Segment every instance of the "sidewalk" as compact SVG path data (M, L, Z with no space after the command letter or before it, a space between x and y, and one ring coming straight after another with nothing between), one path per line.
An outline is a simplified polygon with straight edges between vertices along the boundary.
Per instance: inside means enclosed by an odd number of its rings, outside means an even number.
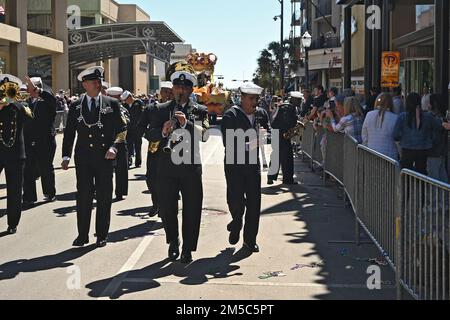
M363 244L359 247L354 244L355 223L354 214L350 207L344 206L343 193L343 188L329 178L325 185L321 173L313 173L308 165L308 161L302 162L301 157L295 159L295 173L300 185L284 190L292 194L292 199L279 203L274 207L264 210L263 215L282 211L289 212L295 217L295 221L302 222L302 228L288 235L290 238L289 242L297 244L302 264L312 264L322 261L323 266L312 269L307 267L299 270L301 277L301 282L313 284L322 284L326 286L329 292L325 294L316 295L310 298L321 299L396 299L395 280L395 274L389 266L380 266L382 286L382 290L368 290L366 286L367 281L371 274L367 274L367 268L372 264L363 260L381 257L376 247L365 237L360 238ZM273 194L277 188L264 188L264 194Z

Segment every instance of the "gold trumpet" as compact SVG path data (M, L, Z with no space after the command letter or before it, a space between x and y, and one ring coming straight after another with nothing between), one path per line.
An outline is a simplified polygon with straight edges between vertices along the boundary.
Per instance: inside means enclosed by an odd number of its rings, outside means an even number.
M22 101L23 97L21 93L20 94L20 89L19 85L13 82L7 82L0 86L0 104Z

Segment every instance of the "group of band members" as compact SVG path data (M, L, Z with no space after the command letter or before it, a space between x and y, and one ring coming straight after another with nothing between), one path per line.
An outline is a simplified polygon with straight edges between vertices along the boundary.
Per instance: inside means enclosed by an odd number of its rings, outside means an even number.
M22 209L33 206L37 201L36 182L37 178L41 178L42 189L45 196L44 202L52 202L56 200L55 175L53 164L56 149L55 130L54 125L56 114L56 99L52 94L43 90L43 84L41 78L26 78L25 84L17 77L7 74L0 74L0 81L0 123L0 173L4 168L7 184L7 209L8 223L7 234L15 234L20 221Z
M104 69L100 67L91 67L80 73L78 77L86 93L70 106L62 147L62 170L68 170L73 157L77 181L77 223L78 235L72 246L82 247L90 243L89 238L93 199L97 199L96 234L98 247L106 246L110 226L114 171L116 175L116 199L120 200L128 194L128 170L131 165L129 158L136 157L135 164L138 168L142 162L140 155L142 137L149 141L147 164L147 184L152 195L153 207L150 212L150 216L160 215L166 234L169 259L189 263L193 261L192 253L197 251L201 222L203 198L202 167L199 144L208 141L208 109L192 100L193 87L198 84L195 72L189 65L180 63L170 77L171 81L162 83L160 102L146 106L129 92L117 87L110 88L103 80ZM280 146L283 180L287 184L294 184L293 171L292 149L283 134L297 124L297 118L294 106L288 103L281 103L268 112L257 105L263 89L252 83L246 83L240 88L241 100L224 114L222 125L225 153L237 155L240 143L244 144L245 160L242 164L236 159L225 159L225 174L227 186L227 201L233 221L227 226L230 244L237 245L243 228L244 247L251 253L259 252L257 241L261 208L261 164L258 156L256 162L252 162L250 153L256 149L258 154L261 147L261 139L238 141L230 145L227 140L227 131L254 130L259 138L259 128L280 129L279 141L272 141ZM15 233L20 219L22 179L24 172L38 172L31 176L35 185L37 174L42 178L43 189L47 201L55 201L53 158L56 146L53 124L56 111L55 98L42 89L42 79L27 79L26 89L31 96L27 106L14 102L0 103L0 152L0 171L5 167L8 193L8 233ZM25 188L24 199L36 202L35 189L31 184ZM180 194L183 206L181 243L179 232L178 219ZM21 84L20 80L8 75L2 75L0 82L11 81ZM275 175L269 176L269 182L276 180L280 168L276 168ZM175 152L182 161L176 163L172 160ZM192 147L187 149L176 147L182 143ZM31 158L28 169L26 156Z

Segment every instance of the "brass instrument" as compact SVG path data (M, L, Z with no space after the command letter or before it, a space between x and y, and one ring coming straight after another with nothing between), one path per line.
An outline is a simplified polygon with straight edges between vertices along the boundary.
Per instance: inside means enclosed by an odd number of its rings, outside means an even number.
M0 104L3 104L15 102L22 101L22 98L19 85L13 82L7 82L0 86Z
M161 141L156 141L158 142L150 142L149 149L150 153L152 154L156 154L158 152Z
M305 126L302 122L299 121L295 127L289 130L283 135L284 139L289 140L290 140L297 136L302 136Z

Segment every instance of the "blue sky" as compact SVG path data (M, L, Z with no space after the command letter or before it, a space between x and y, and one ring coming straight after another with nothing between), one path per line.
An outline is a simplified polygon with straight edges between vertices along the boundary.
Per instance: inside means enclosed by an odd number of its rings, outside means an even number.
M196 0L192 1L180 0L118 0L119 3L136 4L150 14L152 21L165 21L186 43L190 43L200 52L214 52L219 58L216 68L216 75L225 75L225 83L233 79L242 80L242 79L251 80L256 68L256 61L260 51L266 47L271 41L280 41L280 21L274 22L273 17L280 14L280 3L276 0ZM290 13L291 5L289 0L285 0L285 37L289 36Z

